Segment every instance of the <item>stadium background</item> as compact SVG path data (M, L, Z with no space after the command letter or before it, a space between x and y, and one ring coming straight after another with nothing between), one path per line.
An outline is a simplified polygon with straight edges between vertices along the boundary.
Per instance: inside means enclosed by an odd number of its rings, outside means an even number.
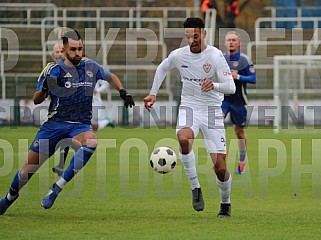
M93 159L77 177L76 181L65 189L56 205L49 212L41 210L40 201L55 177L51 169L59 159L59 154L42 166L40 171L24 189L19 200L0 220L1 224L0 239L152 239L320 239L320 224L321 218L320 203L321 193L320 154L320 137L315 128L305 128L298 134L274 134L272 130L251 126L247 131L249 142L249 159L247 171L243 176L234 176L232 196L233 202L233 217L227 221L220 221L215 218L217 211L219 197L209 159L201 141L194 142L198 153L198 168L206 199L206 211L200 214L196 213L191 209L190 190L180 163L171 175L164 176L153 172L148 163L149 154L157 144L166 145L175 139L175 128L133 128L118 128L97 132L100 143ZM30 99L34 90L36 77L26 77L29 72L38 75L43 65L40 36L41 29L28 27L26 22L17 28L7 26L10 14L9 10L3 10L3 0L0 4L0 28L11 29L18 35L20 51L38 51L40 55L33 56L20 54L16 67L5 72L5 89L1 88L0 116L7 116L7 103L12 107L15 99L19 101L22 110L25 99ZM5 193L18 167L22 165L30 142L33 140L37 127L1 127L1 144L4 157L0 159L1 193ZM262 100L262 106L269 105L273 98L273 70L268 69L268 74L263 73L273 61L275 55L291 55L295 49L284 44L286 40L292 39L292 28L285 29L286 37L271 38L265 46L269 59L253 53L253 61L258 67L258 84L250 94L252 104ZM237 19L237 27L246 30L255 41L254 23L258 18L271 16L271 11L263 8L274 5L269 1L251 1ZM233 128L227 126L227 136L229 140L229 170L233 173L238 162L236 157L237 145ZM57 6L62 8L83 6L83 1L56 1ZM181 8L195 6L193 1L174 1ZM126 5L128 1L101 1L102 5ZM152 6L159 3L161 9L174 4L169 1L157 1L157 3L143 3ZM314 29L305 26L303 36L310 41ZM1 54L5 53L8 44L1 31ZM108 64L124 50L116 49L108 59ZM114 93L110 102L105 94L106 104L114 103L117 107L117 93ZM136 149L130 148L133 138L137 140L141 148ZM317 1L300 1L312 5L317 10L320 5ZM173 40L167 50L178 46L177 40ZM316 43L313 55L319 55L318 42ZM270 29L272 23L265 23L264 29ZM23 1L10 1L16 3L32 5ZM173 72L172 79L173 83L177 78L177 74ZM165 101L170 97L164 93L162 97ZM138 102L142 94L135 93ZM173 143L173 148L177 151L178 145ZM271 45L280 39L281 44ZM3 124L8 124L8 119L3 119ZM291 1L279 1L284 2L289 6ZM38 11L46 16L47 11ZM261 53L259 48L252 51ZM130 1L131 6L135 6L135 2ZM19 124L12 119L11 124ZM294 13L288 9L285 13ZM50 59L47 51L45 56ZM4 76L1 72L1 82Z
M131 50L136 51L138 57L144 57L148 43L137 44L137 49L133 48L126 52L126 44L113 45L108 51L107 56L90 56L120 76L135 97L138 107L129 113L118 107L120 103L116 91L109 90L103 97L107 106L109 113L118 124L133 125L158 124L152 119L146 119L142 105L142 97L146 95L151 85L151 78L157 64L172 50L180 46L181 41L176 39L168 38L161 43L160 36L160 27L147 19L160 18L164 23L163 27L172 28L180 28L183 20L187 15L203 15L199 9L201 2L193 0L183 1L121 0L116 2L110 1L87 0L79 1L48 1L2 1L0 8L1 19L0 26L4 29L10 29L18 38L18 61L11 69L6 68L6 64L10 63L9 56L13 52L7 51L10 44L7 40L3 31L1 45L2 58L1 81L0 89L1 103L0 119L2 124L26 124L39 125L46 113L45 107L41 106L37 111L30 100L34 90L37 76L46 62L51 61L50 54L50 42L48 36L54 28L64 26L78 29L84 36L85 28L97 28L96 36L99 41L99 24L85 19L96 18L97 10L101 10L100 17L111 17L115 21L105 21L105 36L110 28L119 28L119 40L126 40L125 32L129 25L129 21L123 24L116 19L129 17L129 12L133 10L133 17L139 17L147 20L140 23L142 28L150 30L157 34L158 42L157 53L153 62L154 67L146 70L143 62L139 64L130 62ZM320 17L321 1L267 1L252 0L240 1L241 10L239 15L235 17L235 27L246 33L242 42L242 51L250 55L257 69L258 81L256 86L249 86L249 90L253 113L250 120L250 124L259 124L258 107L267 105L273 105L273 73L273 57L277 55L304 55L308 46L303 43L312 39L317 31L313 22L298 22L305 17ZM178 96L179 83L177 74L175 70L164 85L159 96L160 104L155 106L158 116L157 123L163 125L175 122L175 107L179 101ZM211 29L214 33L213 44L224 51L222 29L226 28L230 19L226 12L226 6L231 1L212 1L216 7L215 30ZM261 18L279 19L284 17L296 19L292 21L263 22L259 28L273 30L271 38L257 39L256 21ZM302 29L302 49L298 54L295 47L284 42L293 40L293 29ZM54 26L54 7L57 11L57 17L62 19L64 9L66 13L66 19L81 18L81 21L73 20L65 23L61 20ZM53 18L45 22L44 32L45 40L41 39L42 33L41 20L47 17ZM319 43L315 45L311 55L319 55ZM267 41L266 45L255 45L259 41ZM168 19L164 17L162 10L168 11ZM165 114L161 114L161 106L165 106ZM320 103L308 102L303 105L314 105ZM96 52L102 45L97 41ZM137 28L138 21L134 22L132 27ZM305 100L306 94L301 98L299 104ZM308 118L305 122L310 123L314 120ZM125 69L131 64L131 70ZM168 21L169 17L177 20ZM317 28L320 22L317 18ZM38 3L43 7L37 8ZM284 33L277 32L281 29ZM45 101L44 106L49 103ZM104 12L104 8L109 10Z

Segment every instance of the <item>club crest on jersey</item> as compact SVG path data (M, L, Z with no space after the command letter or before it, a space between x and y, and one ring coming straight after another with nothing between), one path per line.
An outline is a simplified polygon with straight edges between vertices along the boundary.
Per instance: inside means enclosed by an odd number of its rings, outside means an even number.
M93 72L91 71L86 71L87 76L91 78L93 77Z
M33 146L37 148L39 147L39 140L38 142L37 140L33 142Z
M207 63L205 63L204 65L203 63L203 68L206 73L210 73L209 72L211 69L211 64Z
M234 61L233 63L233 67L238 67L239 64L238 61Z

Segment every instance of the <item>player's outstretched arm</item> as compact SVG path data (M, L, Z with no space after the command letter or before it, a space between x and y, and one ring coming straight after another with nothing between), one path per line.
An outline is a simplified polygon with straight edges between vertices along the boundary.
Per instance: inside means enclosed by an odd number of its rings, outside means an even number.
M132 108L131 107L135 106L135 103L132 97L124 88L122 84L117 75L110 73L111 75L111 79L110 84L119 91L120 96L124 101L124 105L126 108L128 107Z
M174 65L171 60L173 56L176 54L171 53L168 58L164 59L157 68L155 74L153 81L152 87L149 94L144 99L144 105L145 107L149 112L156 100L156 96L160 87L166 76L169 71L173 68L174 68Z
M108 82L113 86L113 87L119 91L120 90L124 88L120 80L117 75L116 75L112 73L110 73L111 75L111 81Z

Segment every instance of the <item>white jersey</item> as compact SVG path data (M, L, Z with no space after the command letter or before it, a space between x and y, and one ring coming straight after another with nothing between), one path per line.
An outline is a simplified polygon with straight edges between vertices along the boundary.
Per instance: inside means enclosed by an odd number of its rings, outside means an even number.
M104 80L98 80L95 86L93 97L93 104L94 106L98 106L102 104L102 102L101 93L107 89L108 87L108 82Z
M216 106L221 106L225 94L230 94L235 92L235 85L228 65L221 51L214 47L209 45L200 53L191 53L189 46L182 47L171 52L169 56L159 65L156 71L152 88L149 95L156 95L166 75L171 69L175 68L179 71L182 83L181 106L185 106L198 109L201 107ZM214 89L207 92L201 92L200 82L206 79L211 79L214 84Z

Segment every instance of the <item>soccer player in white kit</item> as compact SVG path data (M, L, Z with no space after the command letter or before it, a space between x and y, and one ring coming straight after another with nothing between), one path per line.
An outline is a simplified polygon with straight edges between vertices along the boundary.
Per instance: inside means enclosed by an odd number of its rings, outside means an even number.
M170 54L158 67L155 74L153 84L149 95L144 98L145 109L150 110L156 100L157 93L167 73L174 68L178 69L181 79L182 85L181 102L179 109L176 131L180 146L181 160L186 174L191 185L192 193L192 200L193 208L197 211L202 211L205 207L200 184L197 174L196 167L195 155L192 148L193 141L201 130L206 148L211 157L220 193L220 210L217 217L222 218L231 216L231 203L230 199L231 185L232 178L226 167L226 138L224 126L223 115L221 108L224 94L233 94L235 91L235 86L230 69L221 51L216 48L205 43L206 32L204 28L204 21L199 18L193 17L187 18L184 23L185 35L188 45L184 47L174 50Z

